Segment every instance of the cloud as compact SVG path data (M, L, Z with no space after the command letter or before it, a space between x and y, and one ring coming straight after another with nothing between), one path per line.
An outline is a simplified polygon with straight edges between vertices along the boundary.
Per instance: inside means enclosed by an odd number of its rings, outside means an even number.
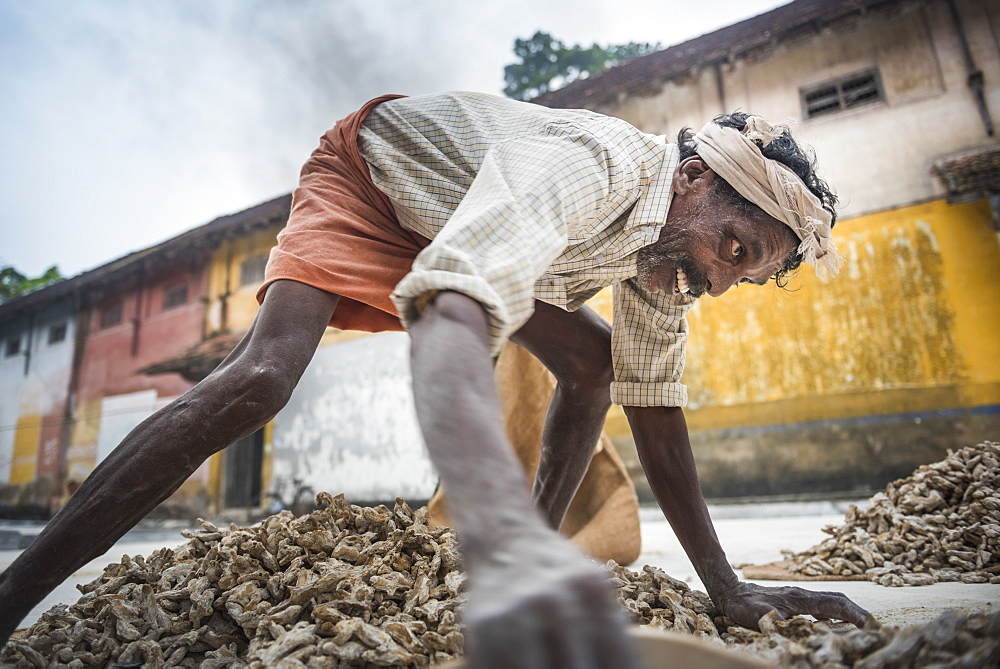
M13 264L32 275L57 262L65 273L75 273L170 237L192 227L292 190L300 166L322 134L334 121L372 97L387 92L414 94L461 89L500 93L503 65L511 61L513 39L545 28L568 42L659 41L669 44L682 38L654 37L680 22L663 10L663 2L612 3L605 0L510 0L501 4L455 0L215 0L136 1L0 0L0 114L0 226L3 230L0 264ZM695 30L688 11L683 29Z

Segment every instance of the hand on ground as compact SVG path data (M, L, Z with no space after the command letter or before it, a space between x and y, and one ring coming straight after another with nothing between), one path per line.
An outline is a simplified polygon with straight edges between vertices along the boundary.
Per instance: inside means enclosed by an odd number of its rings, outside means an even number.
M782 619L798 615L811 615L818 618L845 620L861 628L870 614L841 593L825 591L813 591L793 586L767 587L739 581L731 590L716 595L716 604L725 615L737 624L756 629L759 618L774 609Z
M540 536L523 536L506 544L502 550L481 558L470 577L470 590L466 613L470 665L479 669L490 667L630 668L638 666L635 652L625 633L625 616L615 602L603 570L554 533L547 531Z

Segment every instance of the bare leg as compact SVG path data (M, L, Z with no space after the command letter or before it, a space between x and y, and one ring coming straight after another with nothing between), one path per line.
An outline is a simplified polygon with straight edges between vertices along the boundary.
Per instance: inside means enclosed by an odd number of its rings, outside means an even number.
M608 410L611 406L610 385L613 378L610 325L587 306L571 313L543 302L536 302L535 312L526 324L512 337L513 341L529 350L554 374L558 383L549 406L542 438L541 454L532 492L532 498L551 527L558 529L588 469Z
M297 282L279 281L271 285L256 320L235 350L202 382L136 427L94 471L30 546L0 576L0 644L4 643L26 614L52 590L83 564L104 553L124 534L179 487L206 458L265 424L283 407L308 364L340 298Z

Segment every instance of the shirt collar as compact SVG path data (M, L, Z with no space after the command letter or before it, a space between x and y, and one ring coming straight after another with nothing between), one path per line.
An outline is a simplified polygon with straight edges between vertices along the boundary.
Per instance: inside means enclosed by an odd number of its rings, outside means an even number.
M646 180L646 187L634 206L626 222L626 229L654 225L659 228L665 224L668 210L672 199L672 178L679 160L679 152L676 144L666 144L664 136L647 135L650 141L649 162L643 161L644 176Z

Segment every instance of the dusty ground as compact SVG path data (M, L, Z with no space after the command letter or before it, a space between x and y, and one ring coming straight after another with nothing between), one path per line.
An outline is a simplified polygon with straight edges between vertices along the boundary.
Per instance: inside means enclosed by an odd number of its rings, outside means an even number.
M768 562L781 558L781 549L804 550L825 538L821 527L842 522L847 502L813 502L807 503L727 505L712 507L716 528L730 561L735 564ZM819 590L837 590L843 592L886 624L907 626L930 621L947 609L994 612L1000 608L1000 585L945 583L919 587L887 588L868 582L789 583L756 581L764 585L788 584ZM178 545L184 541L176 529L135 532L128 535L103 557L86 565L34 610L24 624L31 624L53 604L73 602L80 596L74 585L96 579L107 564L118 561L123 553L147 555L158 548ZM699 589L703 588L667 523L656 509L642 509L643 553L631 569L639 569L644 564L654 565ZM20 551L0 549L0 570L5 569ZM37 532L38 528L24 525L14 528L25 533Z

